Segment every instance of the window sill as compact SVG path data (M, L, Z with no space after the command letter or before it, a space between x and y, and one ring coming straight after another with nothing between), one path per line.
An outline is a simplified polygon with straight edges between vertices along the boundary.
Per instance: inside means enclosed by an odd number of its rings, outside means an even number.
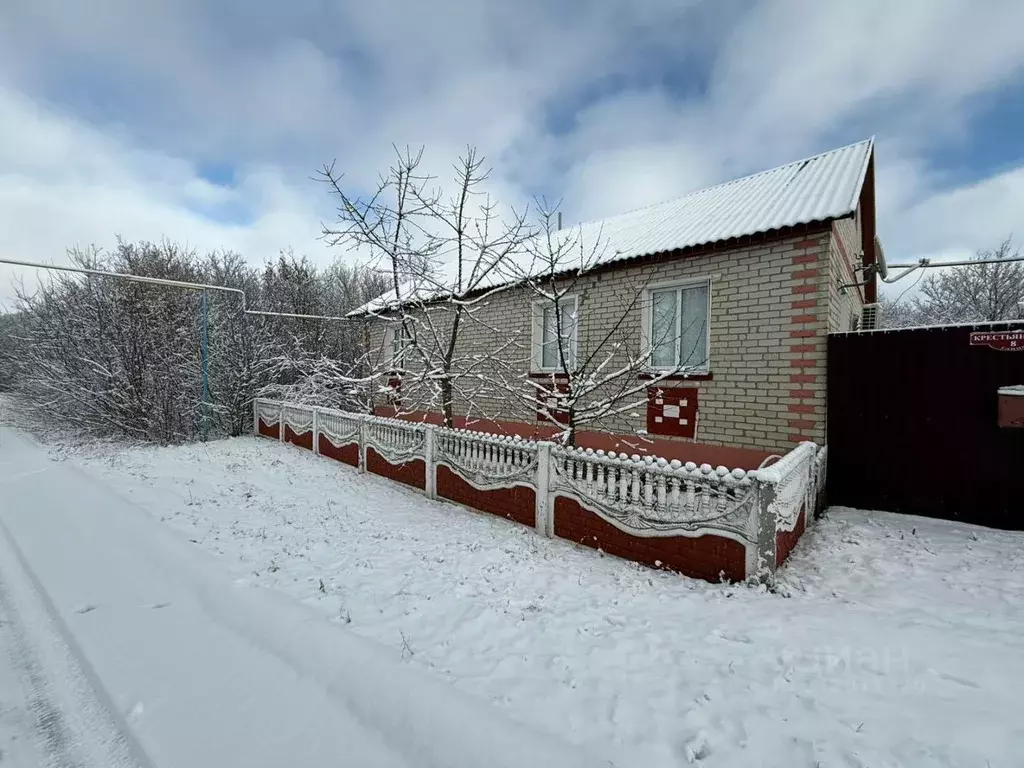
M671 374L667 376L663 376L659 381L711 381L714 377L712 372L707 371L705 372L681 373ZM659 374L655 372L640 373L638 377L641 380L654 380Z

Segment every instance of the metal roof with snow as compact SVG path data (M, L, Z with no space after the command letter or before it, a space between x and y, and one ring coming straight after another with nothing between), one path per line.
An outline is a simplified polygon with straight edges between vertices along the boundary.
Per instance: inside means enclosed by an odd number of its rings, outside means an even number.
M695 191L678 198L600 220L583 223L569 229L587 242L602 241L602 256L597 263L606 263L719 242L794 226L826 221L855 213L873 149L873 138L751 175ZM353 315L382 310L396 303L393 290L349 314Z

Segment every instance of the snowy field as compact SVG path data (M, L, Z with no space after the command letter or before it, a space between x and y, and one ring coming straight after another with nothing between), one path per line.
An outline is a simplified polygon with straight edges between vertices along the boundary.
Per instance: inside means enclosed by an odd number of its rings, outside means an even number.
M424 668L525 723L614 759L619 766L984 766L1024 765L1024 718L1020 714L1020 681L1024 680L1024 535L887 514L835 509L807 533L781 575L778 595L742 586L712 585L645 568L540 536L515 524L446 503L432 502L394 483L265 439L241 438L202 445L122 448L96 443L55 446L54 454L84 467L204 550L216 553L236 581L270 586L315 607L343 628L388 647L408 664Z

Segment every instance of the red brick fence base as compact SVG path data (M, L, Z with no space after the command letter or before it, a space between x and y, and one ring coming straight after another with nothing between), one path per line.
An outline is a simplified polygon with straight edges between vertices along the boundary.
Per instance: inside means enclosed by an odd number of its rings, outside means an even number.
M554 527L557 536L623 558L659 568L665 568L689 576L715 582L722 580L741 581L746 577L746 548L742 543L721 536L707 535L696 537L673 536L663 537L637 537L624 532L582 506L575 499L557 496L554 505Z
M471 507L506 518L530 527L536 527L536 494L533 489L525 486L488 490L480 490L464 480L445 465L438 465L437 470L437 496Z
M377 474L424 491L426 487L426 480L425 461L418 459L397 465L391 463L377 453L373 447L366 447L366 467L367 471Z
M349 443L340 447L336 446L324 435L319 435L319 448L318 452L322 456L336 460L354 467L358 467L360 463L359 456L359 447L357 443Z
M779 527L772 513L771 528L754 541L733 529L720 534L684 535L667 531L640 530L635 534L611 522L609 509L601 513L587 507L587 502L565 495L560 485L538 498L537 488L548 488L547 481L520 474L501 482L488 475L480 482L498 487L482 488L464 478L441 454L434 453L433 442L437 437L429 430L420 441L419 454L428 458L411 458L402 463L392 463L371 445L360 446L361 432L338 431L340 446L314 425L294 428L284 419L274 422L257 416L254 427L257 434L287 442L338 462L370 472L425 492L428 496L445 499L537 529L539 533L557 537L622 558L709 581L739 581L768 572L783 564L799 540L807 525L807 511L801 500L794 524L791 516L789 526ZM547 463L549 454L532 445L533 464L524 465L527 473ZM481 448L474 460L485 461L489 451L517 451L514 443L499 443L497 448ZM518 471L515 461L506 461L506 466ZM415 449L394 455L415 456ZM468 436L469 443L479 438Z

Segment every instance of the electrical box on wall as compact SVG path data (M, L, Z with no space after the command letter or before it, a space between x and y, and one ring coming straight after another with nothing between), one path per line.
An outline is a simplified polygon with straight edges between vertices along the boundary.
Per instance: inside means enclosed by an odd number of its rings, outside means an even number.
M998 390L998 423L1000 427L1011 427L1024 428L1024 385L1003 387Z
M563 380L552 377L551 381L545 383L543 387L536 388L533 393L543 404L544 410L538 407L535 419L540 422L550 422L549 416L561 424L568 424L569 416L568 412L560 408L561 404L558 395L567 395L569 391L568 382Z
M693 438L695 434L698 405L698 392L696 387L661 387L655 386L648 389L647 418L647 434Z
M401 397L401 378L396 376L388 378L387 387L388 390L385 394L385 404L395 408L400 408L402 404Z

